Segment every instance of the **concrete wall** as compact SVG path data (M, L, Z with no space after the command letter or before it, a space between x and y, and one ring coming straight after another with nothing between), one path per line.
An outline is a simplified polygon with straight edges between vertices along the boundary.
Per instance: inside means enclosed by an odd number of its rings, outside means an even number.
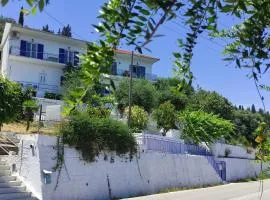
M229 153L228 157L235 158L240 158L255 159L255 150L251 148L249 150L251 150L251 152L248 152L248 150L246 147L243 147L231 145L218 143L216 143L212 145L211 148L212 151L214 156L219 157L225 157L225 151L228 150L229 150L230 153Z
M261 168L260 163L257 162L259 161L243 159L231 158L219 158L218 160L227 162L226 163L226 180L229 181L234 181L247 178L256 177L261 174ZM264 165L263 163L263 169L270 167L270 165L269 163L265 163Z
M189 186L220 183L220 179L205 157L186 155L176 155L153 152L142 153L138 154L138 159L134 158L130 161L129 157L119 157L109 153L105 157L103 153L94 163L87 163L82 160L79 152L71 148L65 148L65 164L59 177L58 186L55 191L55 187L57 183L58 171L52 173L52 184L44 184L42 171L45 170L51 171L56 163L56 152L55 148L56 142L56 137L34 135L32 136L19 136L24 142L24 150L22 162L20 162L20 155L15 159L10 159L10 164L16 163L18 170L18 174L34 194L41 199L50 200L59 200L63 199L67 200L82 199L108 199L110 196L119 198L154 193L166 188ZM34 147L34 156L32 153L32 148L29 147L31 143Z

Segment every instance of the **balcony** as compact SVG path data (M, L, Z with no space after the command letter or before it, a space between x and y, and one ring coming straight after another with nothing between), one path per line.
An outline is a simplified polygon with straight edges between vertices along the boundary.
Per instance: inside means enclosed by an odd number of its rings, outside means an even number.
M142 74L138 74L133 72L132 75L133 78L137 78L144 79L152 81L156 81L158 77L156 74L148 73ZM110 75L112 75L116 76L129 77L130 75L130 71L128 70L124 70L116 69L118 70Z
M78 64L76 62L75 64L75 59L73 57L69 59L70 58L66 58L63 62L60 62L59 58L59 54L55 54L43 52L42 53L35 51L22 51L19 47L13 46L11 46L10 49L10 55L26 57L34 59L42 60L56 63L65 64L70 64L74 66Z

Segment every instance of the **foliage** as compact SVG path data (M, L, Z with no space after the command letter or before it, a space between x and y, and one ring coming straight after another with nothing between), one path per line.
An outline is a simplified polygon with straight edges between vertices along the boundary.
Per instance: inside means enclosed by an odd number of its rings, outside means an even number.
M224 97L215 92L211 92L203 90L200 90L196 92L189 98L188 107L189 110L193 110L195 111L200 110L208 113L212 113L221 117L228 120L232 119L233 111L233 107L231 103Z
M206 113L202 111L190 111L186 110L186 111L180 113L179 118L179 122L184 124L183 125L183 130L182 137L187 140L189 140L195 143L205 142L208 144L214 142L219 139L223 139L227 140L234 135L235 129L234 124L229 121L218 117L217 115Z
M188 96L193 93L193 88L191 87L186 87L184 91L180 91L177 89L179 84L182 82L179 79L175 78L161 78L163 79L158 79L154 84L158 92L158 99L159 104L161 104L167 101L169 101L175 106L176 110L182 110L186 107L188 100Z
M114 152L118 155L123 155L129 153L131 157L136 151L136 141L133 135L130 134L127 126L120 122L116 120L109 118L98 118L90 116L86 113L78 113L70 117L70 121L62 125L60 131L63 136L63 142L77 149L81 152L83 159L90 162L94 161L97 156L102 152L109 151Z
M44 31L50 33L54 33L54 31L52 29L51 31L48 24L42 27L42 31Z
M26 3L31 7L30 10L24 10L25 14L26 13L32 12L30 13L35 14L37 9L38 8L40 12L43 11L44 7L48 4L49 4L49 0L25 0ZM11 1L9 0L2 0L0 3L1 6L5 6Z
M72 34L71 27L68 23L68 25L63 27L61 33L62 36L71 37L72 37Z
M23 102L23 110L24 116L26 120L27 124L26 131L28 131L30 127L30 122L33 121L34 113L35 112L38 110L38 106L36 101L32 100L27 100Z
M16 83L12 82L7 79L5 79L0 76L0 131L3 124L4 123L13 122L20 113L22 106L21 101L22 93L20 85Z
M256 146L256 142L255 144L253 133L259 125L260 123L264 121L263 117L258 113L253 113L249 111L245 110L235 110L233 113L233 117L232 121L235 125L236 129L236 132L238 136L243 136L253 145L251 146Z
M151 111L155 106L157 102L157 93L154 86L148 81L143 79L137 79L139 80L134 80L132 84L132 105L136 105L141 107L148 112L152 112ZM123 79L119 84L115 91L115 98L118 104L118 109L123 112L125 108L129 105L129 80L127 79Z
M44 96L44 98L58 100L62 99L62 95L60 94L55 93L51 92L46 92Z
M19 24L22 26L24 26L24 14L23 10L24 10L22 6L20 11L18 23Z
M130 127L133 132L140 132L146 128L148 123L148 115L146 111L142 108L138 106L132 106L131 109L131 118ZM126 108L126 115L128 115L128 108Z
M163 135L167 135L165 134L171 129L175 129L176 127L175 123L177 119L177 114L175 108L175 106L168 101L162 104L160 104L158 108L154 110L153 115L154 119L158 122L157 123L158 128L162 128L163 130Z
M270 137L269 139L270 134L269 129L269 125L264 122L261 122L258 127L253 134L255 138L255 140L258 145L256 149L256 156L263 162L269 162L270 160Z

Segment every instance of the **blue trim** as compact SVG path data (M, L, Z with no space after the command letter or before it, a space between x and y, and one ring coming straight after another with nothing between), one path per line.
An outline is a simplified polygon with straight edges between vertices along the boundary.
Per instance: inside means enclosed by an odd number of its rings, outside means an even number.
M37 58L43 60L44 49L44 45L42 44L38 44L38 49Z
M65 57L66 59L66 54L65 49L59 48L59 63L61 63L65 64L66 62L64 61L66 61Z
M26 44L27 42L23 40L21 40L20 49L20 55L22 56L26 56Z
M74 66L78 66L79 62L79 56L78 58L79 52L76 52L75 50L74 55Z

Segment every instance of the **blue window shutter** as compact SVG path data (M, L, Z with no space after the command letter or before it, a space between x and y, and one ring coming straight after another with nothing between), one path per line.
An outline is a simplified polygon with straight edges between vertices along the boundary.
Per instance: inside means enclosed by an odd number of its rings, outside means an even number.
M64 65L65 61L65 50L61 48L59 48L59 63L63 63Z
M78 66L79 62L79 56L78 58L79 52L74 52L74 66Z
M111 74L113 75L117 75L117 62L114 61L112 64L111 69Z
M146 71L145 67L141 67L141 77L144 78L145 78L146 72Z
M21 39L20 50L20 55L22 56L26 56L26 41L22 40Z
M38 44L38 49L37 58L43 60L44 49L44 45L42 44Z

